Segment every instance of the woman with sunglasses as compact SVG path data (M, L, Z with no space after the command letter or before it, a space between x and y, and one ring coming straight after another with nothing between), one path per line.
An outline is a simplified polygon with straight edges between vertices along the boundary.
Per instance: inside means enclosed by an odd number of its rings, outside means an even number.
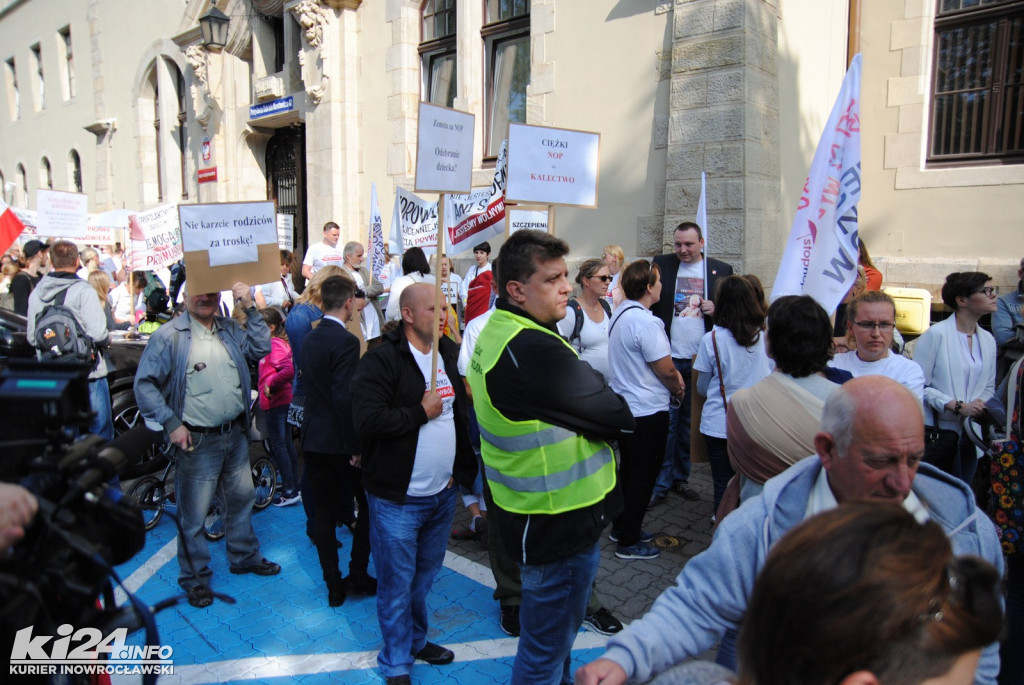
M575 280L581 287L580 297L571 299L566 308L566 315L557 325L560 334L564 336L578 353L581 359L587 362L605 378L608 374L608 327L612 309L603 298L612 279L609 268L602 259L592 258L583 262Z
M992 285L991 277L981 272L956 272L948 275L941 291L942 301L953 310L953 315L929 328L918 340L913 358L922 368L925 381L926 461L971 485L975 473L978 455L975 446L963 435L963 419L981 415L985 410L985 404L993 395L995 387L996 347L993 336L978 325L979 318L997 309L998 289Z

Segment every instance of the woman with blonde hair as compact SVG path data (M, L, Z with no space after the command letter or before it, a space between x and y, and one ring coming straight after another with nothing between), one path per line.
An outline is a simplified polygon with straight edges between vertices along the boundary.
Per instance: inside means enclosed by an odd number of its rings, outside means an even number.
M89 273L86 280L96 291L104 310L108 332L120 328L126 328L126 326L119 326L115 321L109 296L111 284L109 275L105 271L99 270L94 270Z
M621 303L624 298L624 296L619 285L619 279L622 271L626 266L625 254L623 250L620 246L613 244L609 244L604 247L603 260L608 267L611 278L604 296L607 302L614 307Z

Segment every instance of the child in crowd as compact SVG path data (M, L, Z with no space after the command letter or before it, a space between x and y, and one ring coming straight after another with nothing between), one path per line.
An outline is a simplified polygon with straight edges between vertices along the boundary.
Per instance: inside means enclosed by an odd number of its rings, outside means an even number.
M275 506L288 506L301 501L301 496L296 487L298 460L294 442L291 437L291 429L286 420L292 397L292 381L295 375L291 349L287 337L281 312L276 308L270 307L259 311L271 332L271 352L259 362L258 383L260 408L265 412L268 437L271 449L271 456L281 476L282 488L280 498L275 500Z

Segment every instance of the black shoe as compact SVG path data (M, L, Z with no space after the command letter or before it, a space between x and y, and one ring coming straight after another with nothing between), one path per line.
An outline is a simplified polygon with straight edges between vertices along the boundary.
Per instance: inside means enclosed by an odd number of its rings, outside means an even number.
M514 637L518 637L521 631L520 622L520 605L516 604L512 605L501 605L500 610L500 626L503 632Z
M246 574L251 573L262 576L271 576L279 574L281 570L280 565L264 558L259 563L245 567L231 567L230 572L234 574Z
M622 623L609 612L606 608L602 607L592 614L588 614L584 619L583 623L590 629L603 635L612 635L620 632L623 628Z
M428 641L423 648L418 652L414 654L415 659L421 660L433 665L445 665L453 662L454 658L454 652L444 647Z
M683 497L685 500L696 501L700 499L699 494L688 486L687 482L678 481L672 484L672 489Z
M665 495L652 494L649 499L646 509L648 511L652 510L662 504L665 500Z
M346 598L346 580L339 575L326 580L328 591L328 603L330 607L337 607L342 605Z
M213 602L213 596L208 586L204 585L199 585L188 589L187 594L188 601L191 606L198 608L205 608L210 606Z
M404 675L392 676L386 678L386 685L411 685L411 680L409 674L402 674Z
M373 596L377 594L378 580L364 572L350 573L346 580L348 592L354 596L360 595Z

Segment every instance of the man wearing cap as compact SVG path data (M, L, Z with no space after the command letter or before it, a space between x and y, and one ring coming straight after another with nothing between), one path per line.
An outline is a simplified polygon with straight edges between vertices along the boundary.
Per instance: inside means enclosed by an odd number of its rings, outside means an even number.
M27 265L12 279L10 291L14 298L14 312L27 317L29 296L46 271L48 263L48 256L49 246L38 240L29 240L23 247L24 260Z

